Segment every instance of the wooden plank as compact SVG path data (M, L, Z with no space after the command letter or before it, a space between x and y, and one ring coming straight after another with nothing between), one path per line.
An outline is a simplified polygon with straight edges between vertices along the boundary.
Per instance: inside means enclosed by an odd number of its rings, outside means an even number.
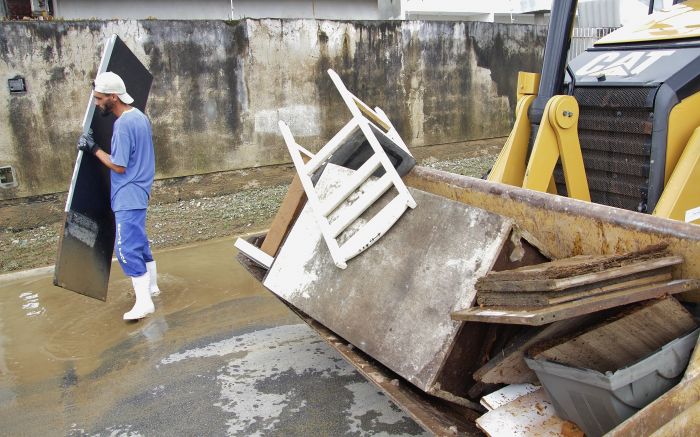
M697 327L692 315L672 296L663 299L650 301L631 308L615 318L587 328L582 332L566 337L553 340L534 346L530 353L533 358L546 360L569 366L595 370L603 373L624 368L649 355L667 343L688 333Z
M305 195L304 190L298 175L295 174L286 194L274 218L261 247L262 251L274 258L282 242L298 213L305 204Z
M665 282L673 278L670 272L658 274L654 271L648 271L620 278L616 278L598 283L571 288L563 291L541 292L477 292L477 304L487 306L539 306L552 305L577 300L583 298L626 289L654 283Z
M639 250L622 254L606 255L580 255L551 261L536 265L523 267L506 271L494 272L489 273L483 280L516 280L539 279L557 279L580 275L628 265L636 262L659 258L671 255L666 249L668 244L655 244Z
M555 322L543 327L535 328L528 334L521 337L495 355L494 357L473 373L473 379L489 384L510 384L533 383L538 382L537 376L527 365L524 360L525 353L529 348L542 341L567 334L577 329L592 319L588 315Z
M555 436L578 436L583 437L583 432L572 423L564 420L555 415L554 407L542 388L536 391L521 397L499 408L488 412L476 420L476 425L490 437L520 437Z
M679 256L669 256L661 258L648 260L616 268L608 269L604 271L585 274L566 278L544 279L493 281L480 281L477 289L480 292L524 292L557 291L630 275L641 272L677 265L683 263L683 258Z
M237 261L242 265L247 272L251 274L254 278L260 282L262 282L268 270L267 268L263 268L258 264L254 262L246 255L239 251L236 257ZM252 235L245 237L247 242L258 248L264 239L265 235L263 234L258 234L256 235Z
M502 307L469 308L451 313L452 320L494 323L519 324L537 326L581 315L595 312L636 302L694 290L700 288L700 280L694 279L681 279L659 284L648 285L578 300L542 308Z
M242 253L249 258L254 262L265 269L269 269L273 261L273 258L259 249L258 247L254 245L242 238L238 238L234 244L241 254Z
M558 304L580 299L586 297L593 296L610 292L627 289L649 284L667 282L673 280L671 271L666 273L655 274L651 276L647 277L642 276L641 278L629 280L623 284L613 284L594 288L589 290L550 298L548 301L548 305ZM647 272L641 273L646 274Z
M353 95L353 101L364 115L373 122L379 126L386 131L389 131L391 127L383 120L368 106L358 98Z

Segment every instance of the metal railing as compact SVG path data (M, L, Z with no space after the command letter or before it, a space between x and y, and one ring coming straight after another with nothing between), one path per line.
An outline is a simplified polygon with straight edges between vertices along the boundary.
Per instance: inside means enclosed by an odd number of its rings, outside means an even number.
M571 44L568 55L568 59L569 61L585 51L585 50L593 45L595 41L617 29L616 27L601 27L599 28L574 28L572 33Z

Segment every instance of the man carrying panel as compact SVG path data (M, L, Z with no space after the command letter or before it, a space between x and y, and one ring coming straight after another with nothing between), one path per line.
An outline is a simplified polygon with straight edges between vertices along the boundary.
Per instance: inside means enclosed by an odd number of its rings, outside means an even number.
M154 312L154 306L151 296L158 294L156 263L153 258L145 228L146 213L155 171L155 160L151 125L146 115L137 108L130 106L134 100L127 92L123 80L114 72L106 72L98 75L94 82L94 96L96 106L104 116L114 114L117 118L114 124L111 142L111 154L106 153L95 142L90 131L79 138L78 149L95 155L98 160L111 170L111 207L114 212L116 225L115 252L124 273L132 279L136 300L132 309L123 315L124 320L138 320Z

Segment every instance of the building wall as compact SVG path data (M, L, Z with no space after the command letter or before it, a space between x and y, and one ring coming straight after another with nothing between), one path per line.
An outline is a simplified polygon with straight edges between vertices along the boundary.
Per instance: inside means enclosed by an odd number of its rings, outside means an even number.
M313 150L327 141L350 117L325 70L335 69L352 92L372 106L379 106L387 113L410 148L508 135L514 114L517 70L539 71L547 29L540 27L469 22L350 22L273 19L233 21L101 21L5 22L0 39L0 153L0 167L13 166L18 186L0 189L0 200L67 191L76 155L75 144L90 97L90 88L106 37L116 32L155 76L146 112L152 118L156 152L157 179L288 163L290 159L276 125L278 120L286 120L301 145ZM17 75L25 76L28 90L23 94L10 94L6 80Z
M55 16L64 19L143 19L151 18L164 19L233 19L256 18L304 18L360 20L375 20L391 16L381 15L377 0L357 0L350 2L343 0L276 0L272 1L248 0L225 0L177 1L154 0L144 1L127 0L116 2L97 2L89 0L55 0ZM391 0L380 0L380 3L392 3ZM391 11L383 8L382 13L387 14Z

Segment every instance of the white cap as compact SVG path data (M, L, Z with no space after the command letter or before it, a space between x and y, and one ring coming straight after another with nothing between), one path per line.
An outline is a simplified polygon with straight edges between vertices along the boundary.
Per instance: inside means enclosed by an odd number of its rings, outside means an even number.
M116 74L112 72L99 73L94 82L94 91L105 94L116 94L123 103L127 104L131 104L134 100L126 91L125 85L122 79Z

